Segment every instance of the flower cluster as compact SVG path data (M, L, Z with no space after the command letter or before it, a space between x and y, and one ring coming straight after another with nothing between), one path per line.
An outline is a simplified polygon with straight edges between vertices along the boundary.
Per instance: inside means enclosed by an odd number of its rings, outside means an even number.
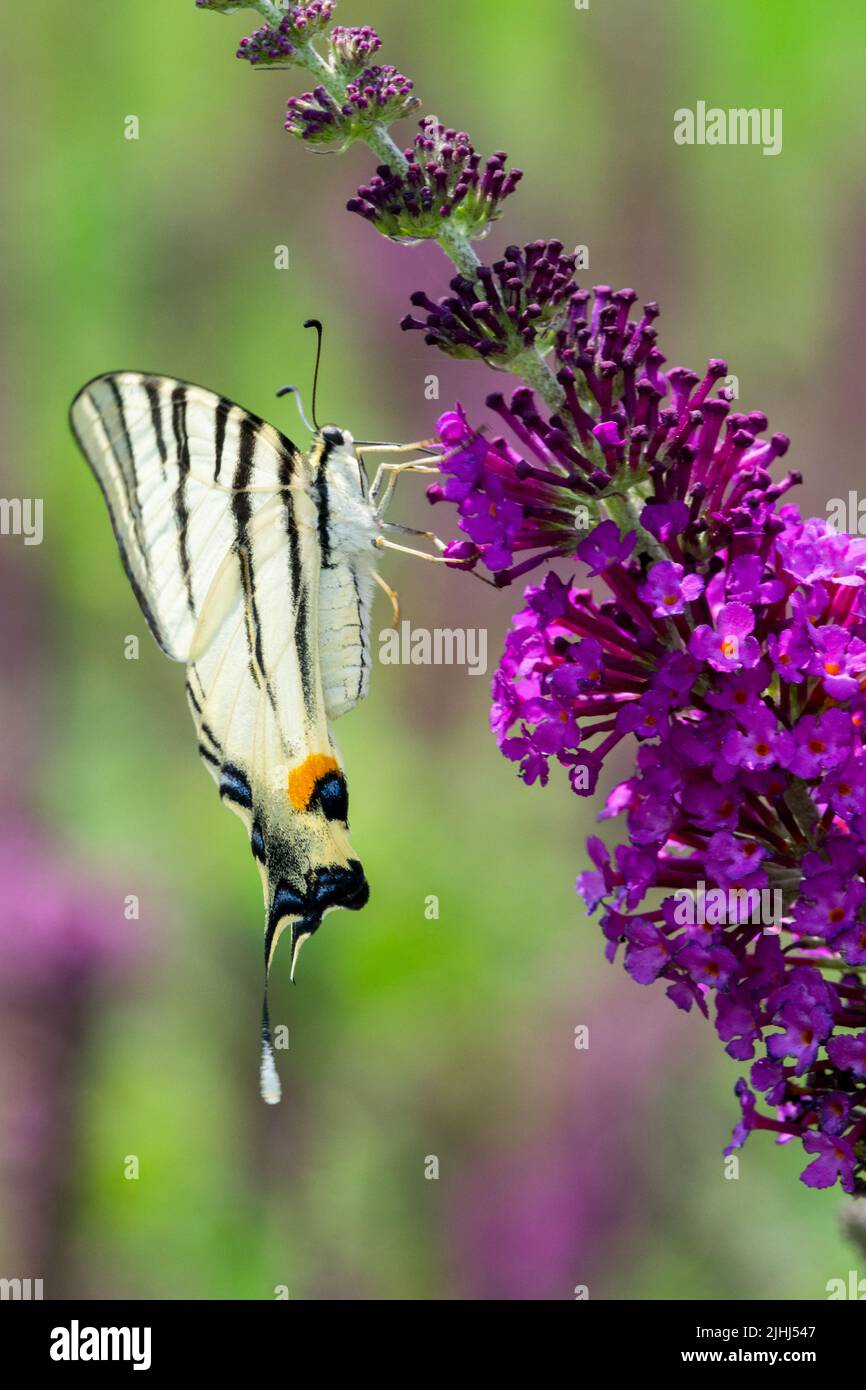
M555 334L556 380L562 392L560 410L551 413L528 387L517 388L508 402L500 392L488 397L487 406L498 415L519 447L503 436L488 439L472 431L459 414L448 420L447 481L430 489L430 499L457 502L461 528L473 544L462 548L506 583L546 559L577 554L586 522L599 516L602 503L620 521L631 514L632 499L643 493L649 502L640 525L641 549L659 551L678 524L689 552L709 558L761 506L774 502L799 479L795 473L774 484L768 471L771 463L787 451L789 440L779 433L761 441L768 424L764 414L732 412L727 386L710 395L728 373L725 361L711 359L702 378L679 367L663 373L664 357L656 345L657 304L646 304L638 317L629 318L635 291L597 287L592 294L559 279L557 290L567 320ZM436 307L439 333L459 340L469 330L445 304ZM619 545L610 527L596 536L592 546Z
M249 36L241 40L237 52L237 57L249 61L252 65L273 66L287 65L297 56L299 47L307 43L328 25L335 9L335 0L314 0L310 4L293 6L282 16L277 24L266 23Z
M331 32L331 50L340 69L348 76L356 75L369 65L370 60L381 46L381 40L375 30L370 26L359 26L355 27L335 26Z
M425 332L425 341L456 357L479 357L494 365L509 365L518 353L534 347L543 352L552 342L566 320L574 289L575 256L564 255L562 241L552 240L507 247L502 259L491 266L479 266L475 278L459 275L450 281L451 294L434 303L423 290L412 294L411 303L426 314L423 320L409 314L400 323L404 330L420 329Z
M312 0L309 4L263 5L253 0L195 0L197 7L229 15L244 10L260 10L268 16L268 21L248 37L241 40L236 55L254 65L271 66L286 66L298 57L298 49L326 29L336 7L336 0Z
M310 92L289 99L284 129L313 144L344 148L360 137L363 131L379 125L386 125L415 111L420 103L412 92L412 82L390 65L372 65L345 84L345 98L337 102L322 84Z
M663 372L649 305L637 322L627 319L634 294L573 296L568 323L556 342L564 409L551 418L524 388L507 407L500 396L490 401L514 438L487 440L456 410L440 420L447 476L431 493L456 503L467 540L452 549L453 558L484 563L503 583L546 560L576 554L608 596L549 573L526 591L494 680L491 723L503 750L527 783L548 781L551 765L560 765L578 794L593 793L606 758L630 735L638 742L634 771L611 790L600 819L625 818L627 838L612 854L598 837L588 841L592 867L577 884L590 912L599 911L611 961L622 948L626 970L641 984L661 978L680 1009L714 1010L717 1031L730 1056L753 1065L737 1087L743 1113L733 1144L757 1128L800 1140L811 1161L802 1175L808 1186L866 1189L866 541L839 534L782 499L797 475L773 483L768 468L789 444L780 434L765 440L766 416L732 412L724 363L713 360L702 378L681 369ZM573 522L580 506L598 523L583 532Z
M347 208L368 220L383 234L395 240L411 243L439 235L444 218L458 226L466 237L475 240L487 234L493 221L501 214L501 204L514 191L522 176L521 170L506 171L507 154L500 151L491 156L481 170L481 156L475 151L467 134L446 128L429 116L421 121L413 148L405 149L406 168L405 173L382 164L368 184L360 186L357 197L348 201Z

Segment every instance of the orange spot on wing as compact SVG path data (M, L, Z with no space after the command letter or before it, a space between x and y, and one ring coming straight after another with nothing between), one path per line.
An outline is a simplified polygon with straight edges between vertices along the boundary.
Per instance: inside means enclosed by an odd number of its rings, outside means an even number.
M313 752L302 763L289 772L287 790L290 801L297 810L306 810L318 782L323 776L330 772L339 772L339 764L333 756Z

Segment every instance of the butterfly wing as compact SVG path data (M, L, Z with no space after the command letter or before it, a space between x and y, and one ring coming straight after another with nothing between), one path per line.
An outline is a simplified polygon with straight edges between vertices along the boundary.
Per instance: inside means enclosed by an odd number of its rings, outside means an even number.
M369 895L362 868L348 844L348 797L344 774L330 734L322 676L320 595L323 565L329 561L328 493L319 450L314 465L271 425L215 393L166 377L120 372L95 379L80 392L71 409L72 430L103 491L126 572L155 638L169 657L187 664L187 693L198 734L200 755L220 788L221 797L244 821L262 878L266 910L265 962L269 966L282 929L292 925L292 970L301 945L332 907L361 908ZM328 681L339 678L328 644ZM273 1099L275 1076L268 1077L268 1099Z
M143 612L159 645L173 659L185 662L201 609L224 556L234 547L247 510L253 512L278 490L300 456L290 441L258 417L213 392L168 377L126 372L100 376L86 385L73 402L70 418L73 432L104 494L124 566Z

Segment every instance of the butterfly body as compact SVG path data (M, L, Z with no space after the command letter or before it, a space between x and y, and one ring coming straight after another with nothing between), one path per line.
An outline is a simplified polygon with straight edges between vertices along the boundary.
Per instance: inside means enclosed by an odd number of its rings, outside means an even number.
M319 644L325 705L332 719L347 711L368 693L371 659L370 632L376 553L373 546L381 528L348 433L328 427L322 433L322 442L317 452L317 495L327 497L325 527L321 528L323 513L319 510L321 552Z
M361 908L369 896L363 870L348 841L348 787L330 723L367 694L370 668L370 617L380 523L351 434L330 426L318 432L307 455L262 419L212 392L166 377L123 371L98 377L81 390L71 409L72 430L103 491L126 572L148 624L167 656L186 665L186 688L201 757L227 806L242 818L262 880L265 903L265 960L268 968L283 930L292 928L292 971L301 945L334 907ZM266 1099L279 1098L271 1058Z

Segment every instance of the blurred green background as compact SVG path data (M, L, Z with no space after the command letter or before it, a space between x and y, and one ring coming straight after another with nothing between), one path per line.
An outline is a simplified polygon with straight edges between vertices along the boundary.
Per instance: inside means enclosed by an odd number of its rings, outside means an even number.
M290 987L282 952L273 976L271 1018L290 1027L280 1108L264 1108L257 1091L261 888L242 835L198 764L179 670L157 652L123 577L100 496L66 430L66 408L79 385L99 371L134 366L202 381L306 439L290 403L272 394L287 379L310 388L312 346L300 323L313 313L327 324L320 411L365 438L418 438L458 396L474 411L497 382L481 367L452 364L397 327L413 288L442 293L449 270L439 251L390 246L342 208L373 165L366 151L315 159L282 131L283 105L303 75L253 72L232 55L250 17L203 14L188 0L34 0L2 18L4 193L1 495L45 498L44 544L0 537L4 837L0 1049L0 1276L44 1277L46 1297L235 1298L384 1299L568 1299L584 1284L593 1298L818 1298L856 1262L837 1231L839 1196L806 1191L797 1180L802 1157L755 1135L729 1181L720 1155L735 1119L735 1065L707 1026L604 964L600 929L585 919L573 887L594 810L560 787L524 789L486 731L488 682L459 669L377 666L371 699L338 726L351 786L353 839L373 889L365 912L330 916ZM864 15L860 0L594 0L581 12L568 0L438 0L435 5L343 0L337 20L376 26L388 60L413 77L427 112L471 132L481 151L504 147L528 175L482 252L543 235L590 247L588 282L624 283L661 302L660 343L670 363L723 355L739 378L741 409L762 408L794 441L789 461L808 475L800 504L819 511L861 477L866 147L862 117ZM492 667L517 598L395 556L387 571L414 626L487 626ZM784 151L675 146L672 112L700 101L784 109ZM403 483L394 516L421 525L428 514L420 481ZM440 404L424 399L427 373L440 375ZM126 635L141 636L140 660L124 659ZM290 247L290 269L274 270L274 246ZM126 116L139 117L140 139L124 139ZM591 1046L575 1050L574 1029L584 1024Z

